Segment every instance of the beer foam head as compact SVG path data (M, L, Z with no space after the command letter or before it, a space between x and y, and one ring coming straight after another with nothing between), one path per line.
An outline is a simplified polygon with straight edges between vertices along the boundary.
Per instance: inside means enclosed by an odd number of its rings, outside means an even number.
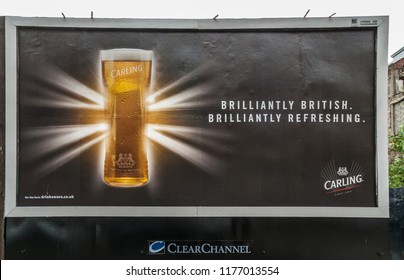
M101 50L100 53L100 58L102 61L109 60L124 60L145 61L151 61L153 52L149 50L138 49L120 48L122 49L117 49Z

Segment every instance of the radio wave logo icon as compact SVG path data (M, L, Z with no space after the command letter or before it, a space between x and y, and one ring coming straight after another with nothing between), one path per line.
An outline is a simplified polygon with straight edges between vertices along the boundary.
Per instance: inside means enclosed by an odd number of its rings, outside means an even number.
M150 241L149 244L149 254L165 254L165 241Z

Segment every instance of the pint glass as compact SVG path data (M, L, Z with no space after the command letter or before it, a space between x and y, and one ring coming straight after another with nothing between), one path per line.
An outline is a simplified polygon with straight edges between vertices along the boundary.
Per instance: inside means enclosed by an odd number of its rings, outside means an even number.
M145 98L150 86L152 61L152 51L136 49L113 49L100 51L100 55L102 71L102 79L106 98L105 115L109 130L109 133L106 140L106 149L104 167L104 182L111 186L126 187L142 186L148 182L148 166L145 133Z

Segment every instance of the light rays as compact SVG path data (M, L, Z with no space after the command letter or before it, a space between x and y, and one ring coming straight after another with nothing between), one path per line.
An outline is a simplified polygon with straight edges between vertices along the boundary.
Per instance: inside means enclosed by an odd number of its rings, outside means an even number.
M41 92L29 97L24 97L24 105L52 108L78 109L103 110L103 105L99 104L86 103L78 100L75 98L65 95L61 94L56 90L46 90L42 89Z
M82 83L57 67L48 63L45 63L32 74L32 79L28 89L31 93L21 95L21 106L27 107L39 107L31 119L35 120L40 114L40 123L47 119L55 119L58 125L52 125L52 121L45 122L51 125L30 126L21 131L21 138L30 145L23 146L24 156L25 164L33 164L32 171L36 178L40 178L56 170L78 156L83 152L97 144L101 143L107 134L107 128L100 114L104 109L104 98L102 94ZM31 124L32 121L26 118ZM98 113L94 114L95 109Z
M40 127L33 127L24 133L24 136L30 139L33 143L30 147L30 151L28 159L47 155L47 154L75 143L92 135L100 132L104 132L108 129L104 123L98 123L100 124L80 125L50 126Z
M147 137L152 140L200 168L209 173L214 174L218 173L223 168L223 163L221 160L205 151L203 151L200 147L192 145L178 139L175 139L162 133L163 131L172 134L183 137L194 142L200 142L199 144L205 143L204 138L210 134L217 136L217 132L214 132L203 129L191 127L174 126L166 125L151 125L149 124L147 128ZM201 136L205 134L205 137Z
M41 177L55 170L79 155L79 154L97 144L105 138L107 134L107 126L103 123L98 124L82 125L48 126L40 127L32 127L24 133L24 138L29 140L32 143L26 150L25 160L29 161L34 160L38 160L42 163L35 167L36 168L35 172L37 176Z
M212 129L202 128L200 122L193 126L180 126L174 121L181 118L181 112L187 110L199 110L213 103L209 97L215 90L215 83L209 75L209 70L213 63L207 63L194 70L153 93L147 99L147 110L153 114L148 125L146 134L149 139L155 142L191 163L199 168L212 175L218 174L224 168L224 164L218 157L214 156L214 152L222 152L227 150L227 146L221 143L226 138L223 133ZM158 120L165 122L165 125L161 124L157 121L153 124L153 120Z
M40 88L35 84L32 89L36 93L29 96L24 96L23 101L24 105L55 108L78 109L84 109L103 110L104 106L104 96L96 91L85 85L55 66L48 64L38 69L34 76L42 83Z
M87 103L91 102L98 106L100 109L104 109L104 98L101 94L94 90L81 83L66 73L62 71L56 67L47 67L47 81L65 91L72 93L77 96L86 99L83 103Z
M77 147L70 149L67 151L61 153L56 157L42 164L38 170L38 174L43 176L44 175L49 173L57 169L63 165L76 157L86 150L98 143L99 143L105 139L106 135L105 133L93 139L92 139Z
M229 151L229 147L221 142L229 138L227 135L220 131L205 128L197 127L191 127L171 125L164 125L148 124L148 131L151 130L157 131L161 133L167 133L199 145L202 145L208 147L217 151Z
M27 127L23 130L21 135L29 145L25 146L24 156L28 161L39 163L35 168L35 174L41 177L60 168L90 148L98 144L99 162L97 166L98 173L102 176L103 163L106 144L102 144L108 133L104 118L94 114L94 110L103 111L105 102L102 94L90 88L66 73L55 67L47 65L46 70L39 70L36 78L41 81L30 90L39 94L33 95L24 95L22 106L30 106L68 110L83 109L80 113L80 118L73 118L74 124L50 125ZM178 125L178 118L182 118L181 111L186 110L198 110L212 103L208 96L214 92L216 82L207 77L209 62L149 95L147 99L147 110L166 124L156 124L156 118L151 117L147 126L146 136L149 140L174 153L188 162L210 174L215 175L224 168L224 163L216 156L216 152L227 152L227 147L223 142L228 138L223 132L211 129L202 128L200 122L195 123L187 121L185 126ZM160 155L154 154L157 160ZM65 122L69 122L69 118L65 118ZM150 170L150 174L154 174L154 170ZM100 76L97 82L101 82Z
M176 110L194 108L202 107L211 103L210 100L201 98L204 95L210 92L213 88L213 84L208 82L201 85L197 85L193 87L189 88L174 95L166 98L162 100L149 105L147 109L151 111L166 110Z
M159 98L159 97L168 93L171 91L176 91L174 90L178 87L184 86L187 83L192 80L197 76L199 76L205 74L212 63L206 63L198 68L183 76L158 90L152 93L147 97L146 101L151 104L155 103Z

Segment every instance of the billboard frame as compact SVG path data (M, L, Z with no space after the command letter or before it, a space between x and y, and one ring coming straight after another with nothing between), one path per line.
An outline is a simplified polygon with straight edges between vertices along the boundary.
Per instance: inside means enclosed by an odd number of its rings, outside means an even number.
M388 16L375 16L373 17L345 17L311 18L246 19L119 19L85 19L5 17L5 71L6 75L5 88L5 207L4 217L80 216L117 216L140 217L356 217L389 218L388 185L388 170L387 103L387 66ZM376 42L375 97L376 105L375 112L376 118L375 122L376 130L375 140L376 152L376 207L269 207L202 207L198 206L180 207L171 206L167 207L72 206L37 206L33 207L17 206L18 136L17 94L18 70L18 46L17 35L19 27L52 28L85 28L96 29L167 30L193 30L197 31L206 30L269 30L273 29L284 30L290 29L295 30L333 30L343 28L376 28Z

